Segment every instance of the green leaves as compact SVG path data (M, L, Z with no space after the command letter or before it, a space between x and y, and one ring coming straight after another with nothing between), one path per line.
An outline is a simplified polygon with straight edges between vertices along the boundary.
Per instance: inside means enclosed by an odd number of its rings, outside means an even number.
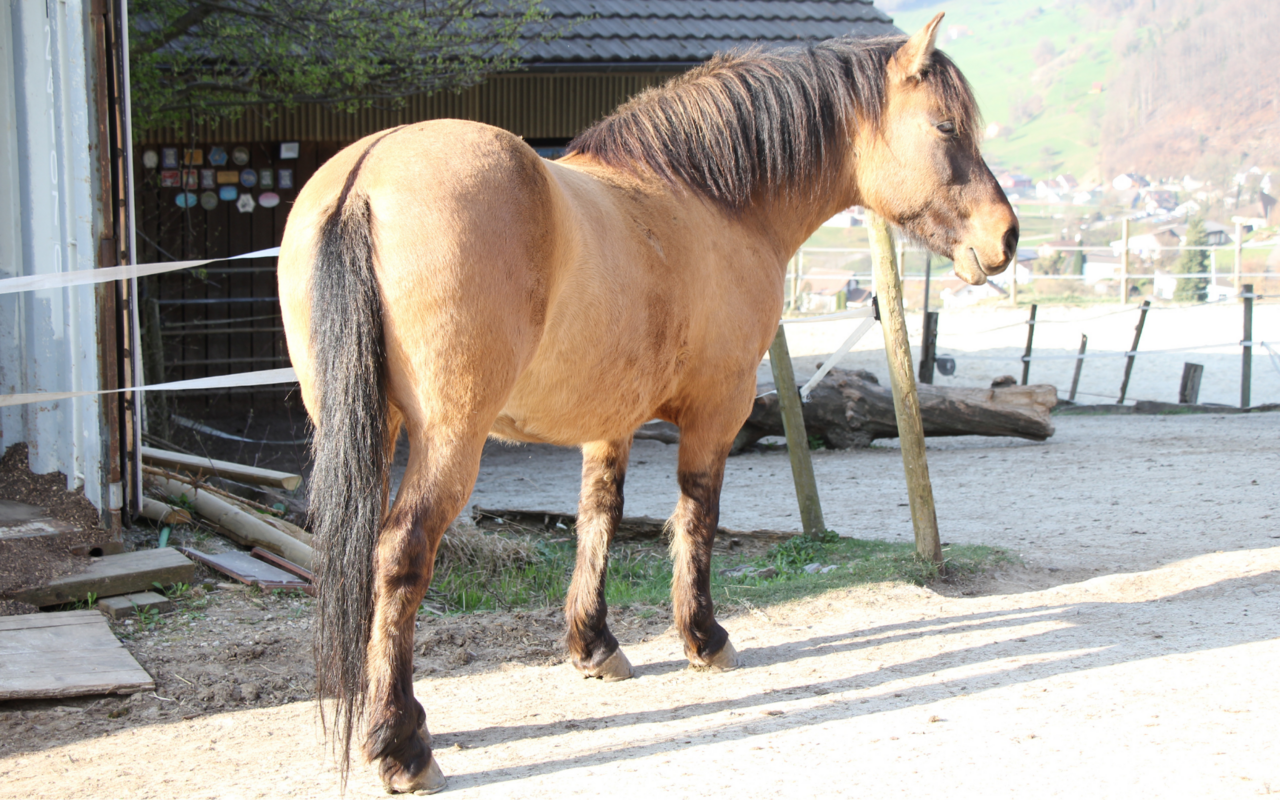
M395 105L411 94L466 88L479 82L486 74L519 68L519 43L556 37L540 0L133 0L130 5L131 76L134 125L140 130L185 123L200 124L238 118L250 109L268 115L302 103L327 103L352 112L378 104Z

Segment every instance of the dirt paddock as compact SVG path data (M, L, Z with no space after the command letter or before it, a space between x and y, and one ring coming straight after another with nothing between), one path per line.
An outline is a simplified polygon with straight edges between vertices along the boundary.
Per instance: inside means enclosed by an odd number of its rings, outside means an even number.
M1280 414L1238 416L1057 418L1058 434L1045 444L963 438L931 444L930 459L944 540L1002 545L1024 562L987 579L976 596L950 596L906 585L876 585L738 614L724 621L746 662L743 669L720 675L687 671L678 640L662 618L624 620L617 630L639 677L614 685L582 680L556 657L554 611L536 612L523 621L495 614L463 631L454 618L423 620L416 682L454 797L725 796L1241 797L1280 792L1280 698L1272 676L1280 655L1280 473L1276 446ZM320 743L315 707L298 687L272 682L268 674L306 660L304 622L280 605L235 596L222 601L205 629L209 647L141 635L129 643L160 682L156 696L0 706L0 797L310 798L339 796L337 774ZM899 455L892 447L815 455L827 524L843 534L894 540L911 537ZM490 447L473 503L572 510L580 462L571 450ZM730 459L722 523L735 528L795 528L785 452L765 452ZM672 509L675 447L638 441L627 482L627 513L663 516ZM234 689L203 691L192 665L202 659L208 669L249 675ZM357 766L346 796L382 796L371 770ZM261 642L231 656L218 650L238 628Z

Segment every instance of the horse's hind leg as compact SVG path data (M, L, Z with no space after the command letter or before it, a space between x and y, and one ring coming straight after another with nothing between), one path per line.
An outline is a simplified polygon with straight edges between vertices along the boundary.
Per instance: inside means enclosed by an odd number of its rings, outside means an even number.
M683 637L685 654L693 666L724 670L738 666L738 657L726 631L715 620L710 588L712 545L718 525L719 501L726 459L736 430L722 425L704 425L682 420L677 476L681 494L671 521L673 569L672 593L675 622Z
M413 653L415 622L419 605L431 580L436 549L446 528L461 510L474 483L485 436L483 432L440 437L439 444L419 430L410 429L410 460L394 506L381 531L375 557L375 604L368 650L368 721L365 756L378 762L381 779L388 792L433 792L444 788L445 779L432 755L423 708L413 696Z
M625 440L591 443L583 446L583 473L577 526L578 548L576 565L566 601L567 643L574 666L587 677L620 680L633 676L632 668L606 624L605 580L608 562L608 549L622 514L623 502L623 486L631 442L630 438Z

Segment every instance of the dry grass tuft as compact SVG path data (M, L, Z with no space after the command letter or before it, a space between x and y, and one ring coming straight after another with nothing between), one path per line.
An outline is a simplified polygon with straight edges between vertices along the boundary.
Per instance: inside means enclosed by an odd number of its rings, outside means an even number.
M496 576L510 569L523 567L534 562L538 556L535 546L527 540L513 539L494 533L486 533L469 523L458 522L449 526L442 538L437 555L437 572L449 572L456 569L488 576Z

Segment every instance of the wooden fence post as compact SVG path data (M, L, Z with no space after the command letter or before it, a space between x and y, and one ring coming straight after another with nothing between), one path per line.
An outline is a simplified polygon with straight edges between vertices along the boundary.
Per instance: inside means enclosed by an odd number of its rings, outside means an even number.
M917 551L920 557L938 565L943 562L934 502L926 458L924 433L902 301L902 287L894 257L894 246L887 222L869 210L867 216L872 249L876 293L885 343Z
M1243 315L1241 402L1241 408L1249 408L1251 399L1252 322L1254 293L1253 284L1246 284L1242 285Z
M1141 307L1139 320L1135 330L1135 335L1132 346L1126 358L1126 364L1119 397L1117 404L1123 404L1127 393L1128 384L1145 322L1146 316L1150 306L1150 300L1144 300Z
M779 399L779 403L804 534L812 536L821 535L826 530L818 495L799 394L787 343L784 326L780 324L770 349L770 362Z
M1027 323L1028 327L1026 344L1022 358L1022 370L1021 385L1027 385L1028 383L1034 334L1036 322L1037 304L1032 303L1030 309L1030 315Z
M1178 403L1183 404L1197 404L1203 371L1203 365L1185 362L1180 386Z
M1122 220L1122 243L1120 289L1120 301L1122 305L1127 305L1128 293L1129 251L1129 220L1126 218Z
M1083 362L1087 346L1087 335L1082 334L1080 347L1078 353L1068 400L1074 402L1077 392L1078 385L1081 374Z

